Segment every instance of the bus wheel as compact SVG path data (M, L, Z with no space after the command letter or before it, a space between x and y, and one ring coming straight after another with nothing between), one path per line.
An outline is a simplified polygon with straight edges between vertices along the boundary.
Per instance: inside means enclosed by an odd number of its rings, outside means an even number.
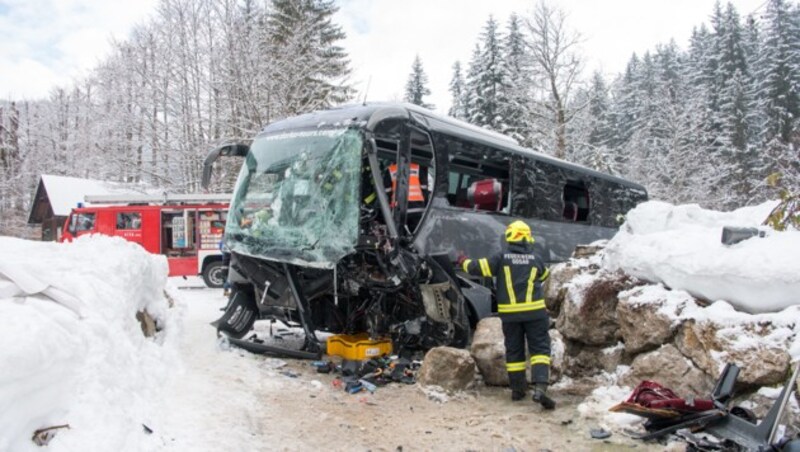
M202 277L207 287L212 288L222 288L225 282L227 275L226 269L227 270L221 261L214 261L205 266L202 275Z

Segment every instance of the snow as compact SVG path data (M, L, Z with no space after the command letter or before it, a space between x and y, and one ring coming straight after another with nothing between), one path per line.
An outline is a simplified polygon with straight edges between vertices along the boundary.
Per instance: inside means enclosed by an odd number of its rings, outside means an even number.
M663 202L651 201L641 204L629 212L619 233L607 245L604 266L609 271L620 269L643 280L661 283L674 290L684 290L696 297L710 301L724 300L740 310L752 313L774 312L800 303L800 258L800 231L778 232L760 225L777 202L770 202L725 213L705 210L696 205L674 206ZM765 238L754 237L733 245L725 245L720 242L723 226L758 227L765 231Z
M105 450L120 449L139 433L150 401L169 368L167 363L174 360L174 325L164 293L167 270L166 258L147 253L137 245L118 238L96 236L78 239L71 245L32 242L0 237L0 317L7 321L0 331L0 361L3 371L0 375L0 450L35 450L30 438L35 429L69 423L69 433L57 433L51 444L53 450L84 450L87 443ZM164 327L155 340L146 340L134 314L145 309ZM139 429L125 428L132 422L138 423Z
M144 192L146 187L136 187L119 183L62 176L48 175L42 174L41 179L44 186L55 216L68 216L72 208L77 207L78 203L84 203L84 196L89 195L118 195Z

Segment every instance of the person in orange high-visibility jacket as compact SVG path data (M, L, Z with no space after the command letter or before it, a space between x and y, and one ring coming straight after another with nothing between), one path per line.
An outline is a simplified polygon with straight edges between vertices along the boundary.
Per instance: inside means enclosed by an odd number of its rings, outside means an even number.
M408 206L410 207L419 207L424 206L424 199L422 185L420 181L420 166L416 163L410 163L409 168ZM389 173L391 180L391 187L386 188L387 194L391 194L391 206L394 207L396 203L395 194L396 194L397 178L397 164L391 164L389 167Z
M529 352L532 377L535 388L533 399L547 409L555 409L555 402L546 395L549 378L550 359L549 317L545 304L542 283L550 274L542 259L533 252L534 240L529 226L524 221L515 221L507 226L505 233L506 243L505 249L495 255L486 258L472 259L460 256L457 262L465 272L474 275L494 278L499 316L502 320L506 351L506 366L512 391L512 401L522 400L527 392L525 341Z

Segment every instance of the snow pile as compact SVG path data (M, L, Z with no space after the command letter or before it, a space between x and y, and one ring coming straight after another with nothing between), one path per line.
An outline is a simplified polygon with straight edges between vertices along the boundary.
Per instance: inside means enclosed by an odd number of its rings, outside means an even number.
M112 237L82 237L70 244L45 243L0 237L0 318L4 319L4 327L0 331L0 429L0 450L37 450L31 439L34 430L65 424L70 428L59 431L49 445L50 450L85 450L88 444L94 450L124 450L126 444L141 443L149 405L159 397L158 389L176 357L175 318L163 293L167 279L167 263L164 257L151 255L136 244ZM145 338L135 314L145 309L163 329L154 339Z
M652 201L639 205L628 213L626 221L618 234L607 244L604 266L611 271L620 269L629 274L648 281L662 283L673 289L685 290L694 296L711 301L726 300L738 309L752 313L776 311L800 303L800 231L779 232L763 228L767 235L763 238L752 238L733 245L725 245L720 242L723 226L758 227L776 204L771 202L726 213L705 210L696 205L675 206L662 202Z

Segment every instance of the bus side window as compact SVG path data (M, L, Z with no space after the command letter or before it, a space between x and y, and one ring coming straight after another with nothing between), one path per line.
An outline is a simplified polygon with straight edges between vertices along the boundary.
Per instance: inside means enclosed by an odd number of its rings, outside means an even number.
M451 160L449 167L447 198L451 206L479 210L504 213L509 213L509 158L502 158L499 153L493 153L487 152L486 155L472 155L461 153Z
M588 190L583 182L573 181L567 181L563 193L563 218L568 221L579 222L584 222L588 220L590 207Z

